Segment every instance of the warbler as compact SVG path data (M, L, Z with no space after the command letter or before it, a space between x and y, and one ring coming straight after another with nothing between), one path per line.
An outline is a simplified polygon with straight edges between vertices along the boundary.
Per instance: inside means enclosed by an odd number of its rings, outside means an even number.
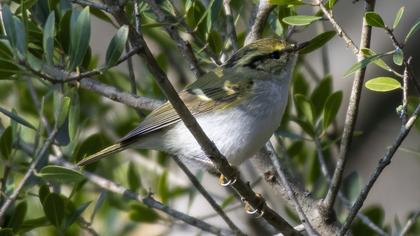
M206 134L215 144L220 151L232 165L236 166L255 154L267 141L280 124L287 103L289 86L298 51L303 45L289 44L282 40L271 38L264 38L256 41L243 47L235 53L221 66L207 73L185 88L179 95ZM141 122L139 126L122 138L115 144L87 157L79 162L78 165L85 165L129 148L146 149L152 149L166 152L178 156L185 164L209 170L214 169L212 164L170 103L166 103L154 110Z

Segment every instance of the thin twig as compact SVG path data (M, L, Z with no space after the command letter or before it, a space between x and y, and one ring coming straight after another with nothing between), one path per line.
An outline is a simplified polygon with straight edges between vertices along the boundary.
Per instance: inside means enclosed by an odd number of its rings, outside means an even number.
M58 130L54 129L45 141L44 144L40 150L37 154L35 158L32 162L19 184L11 195L7 197L7 198L3 205L1 206L0 211L0 221L4 216L7 210L16 199L18 195L25 185L26 183L32 175L36 167L39 162L45 155L48 150L48 149L53 142Z
M274 167L284 186L290 199L294 202L294 206L297 213L301 222L305 227L307 233L311 236L315 236L319 235L313 228L302 208L302 207L297 199L295 194L289 183L289 182L284 172L284 168L280 167L279 159L271 143L272 142L267 142L266 147L269 150L275 154L270 156L271 160L274 165Z
M174 25L165 24L164 27L170 36L175 42L179 50L182 54L185 59L186 59L190 69L195 75L198 78L202 76L203 72L199 66L196 58L192 51L192 49L189 43L183 39L182 39ZM167 13L162 10L154 0L146 0L146 1L158 19L160 23L165 23L169 21L174 17L167 16Z
M275 5L270 4L268 0L260 0L259 3L257 10L256 16L252 25L246 37L244 45L245 44L246 45L256 40L261 38L265 24L266 21L270 13L275 7Z
M329 186L331 182L331 176L328 169L324 155L322 150L323 150L319 137L315 137L314 140L317 153L317 157L320 164L321 170L328 184ZM359 212L357 216L362 222L364 224L380 235L383 236L388 236L388 234L382 229L373 222L368 217L363 214ZM338 198L340 199L346 209L351 209L351 203L342 192L340 189L338 193Z
M335 200L341 183L344 170L347 160L347 156L351 143L355 126L358 113L359 105L366 69L365 67L356 72L353 83L349 102L345 120L343 132L340 145L340 151L332 179L327 193L323 201L323 204L328 215L332 215ZM367 24L365 18L363 18L362 29L360 44L360 48L369 48L370 44L372 27ZM366 3L364 12L373 11L375 6L375 0L365 0ZM357 52L357 59L359 62L363 60L364 56L362 52ZM321 3L320 5L321 9L325 9L324 14L328 13ZM357 47L352 47L352 49L358 51ZM327 16L331 22L332 17Z
M407 122L407 109L408 103L407 99L408 95L408 69L406 66L404 69L403 84L402 88L403 92L402 99L402 106L401 117L401 121L403 124ZM411 61L410 58L409 60Z
M194 137L207 157L211 160L215 168L229 180L236 180L231 185L241 196L245 201L255 209L261 209L264 213L262 217L277 229L291 235L298 233L286 221L273 210L267 206L261 197L255 193L252 189L240 176L237 170L231 166L225 157L220 152L212 141L207 136L196 120L183 102L179 97L177 93L169 81L166 74L161 68L150 51L143 37L131 29L129 36L132 45L143 49L139 51L139 55L143 58L146 65L149 70L154 76L157 83L163 91L182 121ZM131 25L123 12L120 11L113 15L120 25Z
M234 51L237 51L239 48L237 41L237 37L235 28L234 19L232 14L232 10L230 5L230 1L232 0L223 0L224 11L226 16L226 33L229 38L231 44Z
M142 196L112 181L99 176L94 174L87 171L80 170L80 168L68 162L61 158L54 156L50 156L51 162L55 164L61 165L67 168L79 171L83 176L91 182L95 184L101 188L111 192L116 193L125 197L129 199L137 201L143 203L148 206L159 210L171 216L188 224L196 227L205 231L218 235L232 235L232 232L216 227L196 218L183 213L176 210L165 205L154 199L152 195Z
M172 156L172 157L177 164L187 176L191 182L195 187L208 202L211 206L220 216L226 223L230 228L236 235L245 235L232 221L226 214L223 209L219 206L213 198L201 184L184 163L176 156Z
M407 234L411 227L416 223L417 219L420 215L420 210L417 210L410 218L406 223L399 234L399 236L403 236Z
M403 125L400 132L398 136L392 145L387 151L384 156L380 159L378 165L374 171L369 178L368 182L364 188L363 188L354 204L353 205L348 216L345 221L340 231L340 235L345 235L351 224L354 218L360 209L363 205L365 200L374 184L386 166L390 164L391 160L398 148L402 143L410 131L416 120L420 112L420 104L419 104L411 116L408 120L406 124Z
M131 89L131 93L134 95L138 94L137 93L137 88L135 76L132 59L131 57L127 59L128 73L129 71L128 76L129 80ZM126 51L129 52L130 50L128 43L126 46Z

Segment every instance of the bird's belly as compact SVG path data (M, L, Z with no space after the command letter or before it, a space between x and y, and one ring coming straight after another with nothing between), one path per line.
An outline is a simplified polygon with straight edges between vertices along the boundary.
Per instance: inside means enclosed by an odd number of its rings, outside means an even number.
M287 95L279 98L266 99L268 101L250 101L239 106L234 109L228 109L221 112L209 113L203 114L197 117L197 120L207 135L216 145L222 154L225 155L229 162L234 165L238 165L248 158L255 154L270 137L280 123L286 102L281 99L287 99ZM168 130L164 136L163 143L165 150L187 158L191 160L195 160L206 164L211 163L207 158L192 135L182 122L178 122L173 128Z

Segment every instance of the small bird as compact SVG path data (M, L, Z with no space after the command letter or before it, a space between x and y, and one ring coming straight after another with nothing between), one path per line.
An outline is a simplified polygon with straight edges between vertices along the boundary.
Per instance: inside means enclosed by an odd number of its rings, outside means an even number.
M289 44L282 40L271 38L264 38L256 41L241 48L221 66L199 78L178 94L207 135L232 165L236 166L255 154L269 139L280 123L287 104L289 85L296 60L298 50L305 46L305 43L299 45ZM141 122L139 126L120 139L117 143L87 157L77 164L81 166L88 164L128 148L151 149L162 151L178 156L188 166L214 171L214 167L170 103L166 103L154 110Z

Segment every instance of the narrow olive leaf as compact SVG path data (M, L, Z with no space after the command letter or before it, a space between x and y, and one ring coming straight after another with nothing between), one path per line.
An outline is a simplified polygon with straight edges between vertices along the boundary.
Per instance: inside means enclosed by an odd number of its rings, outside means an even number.
M389 52L387 53L385 53L373 55L362 60L362 61L355 63L352 67L348 69L344 75L344 77L346 77L350 75L363 68L364 68L369 64L373 62L386 55L388 55L391 53Z
M16 34L16 46L15 44L18 53L18 57L23 60L26 56L27 47L26 38L25 26L19 18L15 16L13 16L14 26Z
M339 110L342 101L342 97L343 95L342 91L339 91L332 94L328 97L323 110L323 128L325 131L334 120Z
M300 94L295 94L294 99L295 97L295 102L298 110L302 113L309 122L310 124L314 124L315 117L314 113L315 114L314 110L313 105L304 95Z
M393 29L395 29L398 25L403 15L405 10L405 6L402 6L397 13L393 24Z
M55 25L55 14L53 10L48 17L46 22L44 26L43 39L43 46L45 58L48 64L52 65L53 63L53 55L54 45Z
M141 181L140 176L135 166L131 161L128 168L127 177L129 185L129 188L134 191L138 191L141 186Z
M308 25L315 21L322 19L322 17L318 16L301 15L297 15L295 16L289 16L282 19L283 22L290 25L297 26L303 26Z
M13 59L13 55L12 48L11 49L10 44L7 40L1 39L0 40L0 58L5 59Z
M78 66L82 64L85 55L89 47L90 35L91 34L90 29L90 18L89 7L85 7L82 11L77 17L77 19L75 22L71 21L71 24L75 25L71 27L70 42L71 46L70 47L70 60L69 69L72 70ZM73 14L72 19L73 21Z
M158 186L158 193L163 203L167 203L168 202L170 197L169 195L169 191L168 178L168 174L166 170L160 177L159 179Z
M302 3L302 1L300 0L268 0L269 4L274 5L301 5Z
M420 21L419 21L414 25L412 26L405 38L404 43L406 43L409 39L420 27Z
M327 9L331 10L334 6L336 4L337 0L328 0L328 1L326 5Z
M112 39L108 47L106 54L106 66L110 67L115 65L121 56L124 50L127 41L129 30L128 26L124 25L118 30L116 34Z
M40 186L38 192L38 196L41 203L42 205L43 203L46 199L46 198L50 192L50 190L48 186L49 185L44 184Z
M25 216L27 212L27 204L24 200L23 202L20 202L15 208L12 216L8 223L8 227L12 228L15 233L18 232L18 231L24 220Z
M63 197L56 193L49 193L46 197L43 203L43 208L45 215L50 222L52 224L58 228L60 228L63 221L65 214L65 210L64 212L65 207L65 203Z
M394 64L399 65L397 66L401 66L403 63L403 56L404 58L403 51L399 48L397 48L394 53L393 56L393 60Z
M57 123L58 127L60 127L65 121L68 116L69 111L71 102L71 98L67 96L64 96L63 98L61 107L60 112L58 116Z
M220 14L223 2L224 1L217 0L216 1L212 1L212 3L210 7L210 12L207 16L206 21L206 32L208 33L212 30L214 22L215 22L219 21L217 19Z
M13 15L10 10L9 6L6 4L4 4L2 10L3 26L6 32L5 32L10 43L13 49L14 47L15 49L17 39L15 25L13 17Z
M324 45L336 35L336 32L334 31L329 31L322 33L317 36L311 40L310 40L309 44L300 50L299 51L300 54L306 54L315 50L323 46Z
M34 130L36 130L36 128L31 124L27 121L16 114L5 109L1 107L0 108L0 112L12 119L18 123Z
M12 151L13 135L12 128L10 125L8 128L4 130L0 138L0 153L3 159L8 160Z
M311 95L310 99L314 105L315 115L317 118L322 113L325 103L328 97L332 92L332 78L329 74L328 76L319 82L317 86L313 91Z
M365 19L368 25L375 27L384 28L385 26L385 24L380 15L374 12L366 12L365 15Z
M62 183L76 183L84 179L84 177L80 172L70 169L59 166L49 165L44 167L43 167L39 173L37 175L43 179L47 181Z
M372 62L374 63L374 64L388 71L389 71L393 70L380 58ZM365 57L370 57L377 54L371 49L369 48L362 48L361 51Z
M401 88L401 83L395 79L390 77L377 77L369 80L365 83L365 87L370 90L378 92L386 92L391 91L396 89Z
M159 219L159 215L152 209L147 207L142 204L135 203L130 205L129 217L131 220L139 222L152 223Z

